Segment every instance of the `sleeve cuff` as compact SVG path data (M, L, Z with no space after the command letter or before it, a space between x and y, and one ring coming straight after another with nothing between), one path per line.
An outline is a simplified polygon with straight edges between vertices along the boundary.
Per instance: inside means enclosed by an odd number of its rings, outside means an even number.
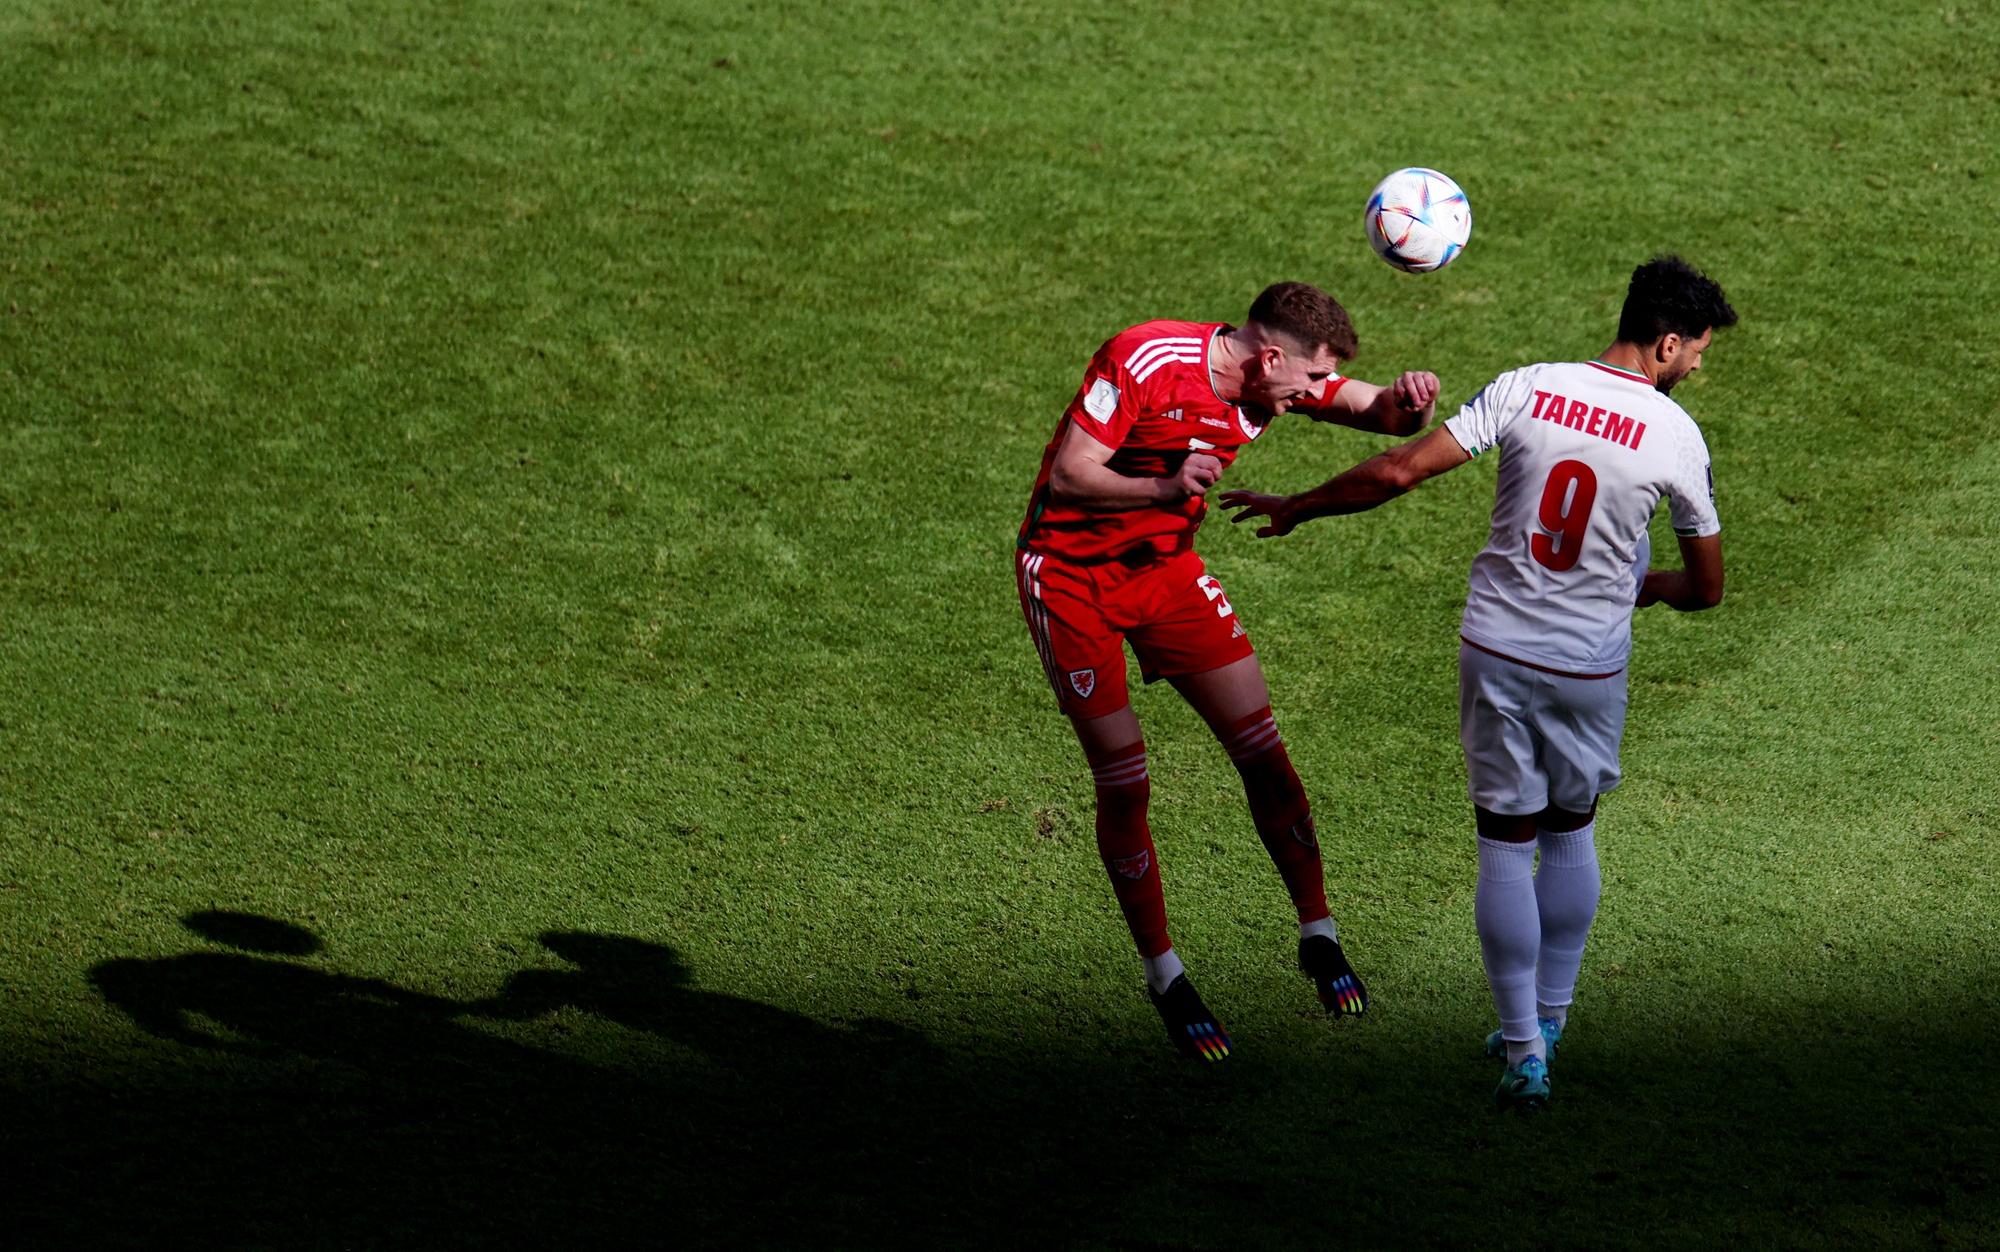
M1117 450L1121 445L1111 439L1103 426L1086 415L1080 415L1073 411L1068 415L1072 425L1081 430L1095 441L1112 450Z

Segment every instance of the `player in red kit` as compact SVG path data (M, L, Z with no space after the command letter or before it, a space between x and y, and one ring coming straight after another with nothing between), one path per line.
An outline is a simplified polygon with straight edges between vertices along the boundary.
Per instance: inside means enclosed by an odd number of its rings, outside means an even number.
M1340 377L1358 345L1348 315L1334 299L1310 285L1288 281L1261 292L1242 325L1155 320L1123 331L1101 346L1046 449L1017 546L1018 590L1035 648L1063 712L1069 716L1095 780L1097 846L1145 966L1150 997L1181 1052L1214 1061L1229 1055L1229 1038L1197 995L1168 937L1159 861L1147 821L1149 787L1142 729L1128 699L1124 645L1129 642L1146 682L1167 678L1213 729L1242 776L1253 822L1291 897L1299 925L1299 964L1334 1015L1365 1012L1368 996L1341 948L1326 900L1322 864L1308 802L1272 716L1269 692L1245 629L1225 593L1192 548L1207 493L1238 453L1286 411L1388 435L1414 434L1431 418L1439 382L1430 372L1404 372L1389 388Z

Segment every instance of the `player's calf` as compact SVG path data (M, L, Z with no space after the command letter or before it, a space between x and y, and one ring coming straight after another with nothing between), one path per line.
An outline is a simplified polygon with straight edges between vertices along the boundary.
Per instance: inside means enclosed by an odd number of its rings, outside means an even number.
M1339 945L1326 900L1323 865L1309 804L1268 704L1232 722L1216 725L1217 734L1242 777L1246 796L1259 837L1284 882L1300 924L1299 966L1311 979L1323 1007L1337 1016L1358 1016L1367 1009L1367 991Z
M1142 958L1156 958L1171 949L1157 855L1147 818L1150 790L1144 741L1092 757L1091 762L1096 798L1096 843L1111 885Z
M1321 856L1310 806L1268 704L1232 722L1216 726L1217 734L1240 774L1253 820L1261 841L1282 878L1301 924L1328 917Z

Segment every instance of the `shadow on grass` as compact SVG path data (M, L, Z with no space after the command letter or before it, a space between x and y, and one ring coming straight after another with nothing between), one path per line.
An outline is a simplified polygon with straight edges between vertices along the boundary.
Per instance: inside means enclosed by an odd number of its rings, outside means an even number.
M973 1055L879 1021L836 1026L696 986L672 949L624 936L552 931L541 942L573 968L518 972L494 996L457 1001L310 965L318 939L280 920L199 913L189 927L242 950L103 962L89 976L103 998L151 1034L183 1046L161 1072L20 1092L13 1131L36 1147L17 1216L60 1244L345 1246L906 1244L1208 1247L1565 1242L1623 1246L1721 1235L1799 1247L1833 1238L1891 1244L1980 1243L1995 1236L1993 1108L2000 1086L1971 1035L1903 1033L1892 1052L1866 1036L1817 1052L1808 1040L1677 1039L1672 1056L1606 1056L1570 1066L1569 1109L1532 1122L1485 1115L1476 1102L1489 1076L1454 1050L1350 1032L1336 1057L1249 1055L1206 1071L1122 1039L1040 1038ZM558 1047L529 1047L504 1036L509 1024L530 1021Z

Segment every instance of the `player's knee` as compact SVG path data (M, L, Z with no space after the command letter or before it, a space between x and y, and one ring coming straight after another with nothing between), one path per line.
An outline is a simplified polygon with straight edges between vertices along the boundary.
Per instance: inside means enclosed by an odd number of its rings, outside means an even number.
M1579 829L1594 820L1596 804L1594 800L1588 810L1581 813L1551 805L1535 816L1534 824L1538 830L1554 833L1561 833Z
M1498 842L1517 843L1532 843L1535 839L1539 818L1533 815L1514 815L1500 814L1475 805L1477 831L1481 837Z

